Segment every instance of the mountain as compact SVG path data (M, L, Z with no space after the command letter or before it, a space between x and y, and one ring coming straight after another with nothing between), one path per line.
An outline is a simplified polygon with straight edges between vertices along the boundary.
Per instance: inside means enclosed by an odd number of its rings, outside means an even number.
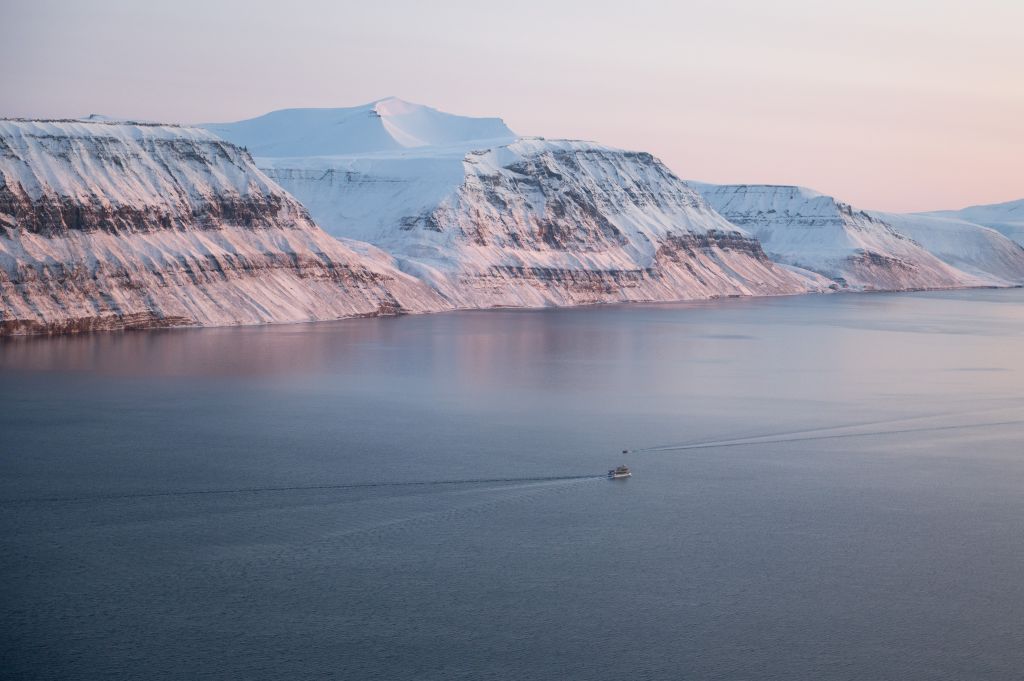
M993 286L1015 286L1024 284L1024 247L991 228L955 218L921 214L900 214L872 212L872 216L889 224L900 233L916 241L931 253L946 263L974 278L978 285Z
M0 120L0 334L300 321L447 308L447 304L425 285L392 267L388 257L369 247L359 252L324 233L314 224L304 208L256 168L247 152L203 130L185 127L104 122Z
M636 300L679 300L731 295L762 295L803 292L817 285L771 263L755 240L720 217L666 167L648 154L627 152L585 142L522 139L509 144L475 150L395 157L259 159L266 172L305 204L323 227L333 234L368 241L394 254L403 270L425 279L456 305L465 307L565 305Z
M700 192L712 207L731 222L747 230L760 241L769 257L777 261L817 272L852 290L912 290L959 287L987 284L943 261L909 236L901 233L883 218L854 208L833 198L802 187L767 185L712 185L693 182L693 186Z
M291 109L244 121L198 128L112 120L97 114L77 121L0 120L0 334L302 321L369 315L502 306L532 307L634 301L676 301L731 296L791 294L845 287L854 290L902 290L1017 284L1024 280L1023 250L997 232L959 218L871 213L799 187L686 184L652 155L581 141L517 137L500 119L459 117L392 98L346 109ZM1013 225L1015 208L1007 203L988 212Z
M209 127L223 137L254 149L261 169L301 201L321 226L336 236L367 241L391 253L401 269L428 282L455 306L466 307L566 305L637 300L682 300L722 296L790 294L820 289L828 283L807 273L797 273L772 263L752 236L723 219L681 180L650 154L625 151L587 142L535 138L495 139L496 133L511 133L503 124L469 126L463 118L388 99L388 108L430 112L432 128L458 132L443 136L427 134L426 126L402 128L430 145L394 147L401 136L360 138L362 127L348 124L306 127L305 113L276 112L252 121ZM259 120L275 120L273 139L259 146L249 133ZM380 103L342 111L371 111L379 112ZM309 136L321 140L320 145L308 145Z
M516 136L499 118L476 118L447 114L428 107L388 97L366 105L351 108L293 109L275 111L253 119L223 124L209 124L204 127L224 139L245 147L255 156L325 156L401 150L421 147L459 145L473 140L496 139L510 140Z
M959 210L949 211L939 211L921 214L931 216L958 219L992 228L998 231L1019 244L1024 245L1024 198L1004 203L973 206Z

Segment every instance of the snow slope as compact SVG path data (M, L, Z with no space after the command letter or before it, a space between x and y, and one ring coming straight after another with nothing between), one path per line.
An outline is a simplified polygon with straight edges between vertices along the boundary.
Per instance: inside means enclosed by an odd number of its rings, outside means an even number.
M305 209L256 168L247 153L203 130L173 126L65 121L8 121L0 121L0 334L191 325L216 325L333 319L346 316L443 309L448 305L420 282L393 269L387 257L377 252L360 254L316 228Z
M886 222L900 233L914 240L943 261L975 278L979 285L1004 286L1014 286L1024 284L1024 247L993 229L955 218L918 214L900 214L872 212L873 216Z
M1024 245L1024 199L1004 203L973 206L959 210L951 211L939 211L921 214L939 217L944 217L958 219L992 228L998 231L1019 244Z
M733 223L748 230L758 239L773 260L818 272L846 288L857 290L908 290L973 286L987 284L943 261L884 220L827 196L802 187L766 185L712 185L693 182L692 186L702 193L712 207Z
M219 136L246 148L255 156L320 156L392 151L429 146L447 146L488 139L509 140L516 136L499 118L476 118L447 114L428 107L388 97L366 105L348 108L292 109L275 111L256 118L232 123L210 124L203 126Z
M651 155L609 148L586 142L521 139L467 152L461 147L427 148L412 152L322 157L257 159L267 173L305 204L321 225L334 235L372 242L394 255L400 268L426 281L458 307L573 305L598 302L687 300L721 296L788 294L822 289L825 283L772 264L754 239L716 214L704 201Z

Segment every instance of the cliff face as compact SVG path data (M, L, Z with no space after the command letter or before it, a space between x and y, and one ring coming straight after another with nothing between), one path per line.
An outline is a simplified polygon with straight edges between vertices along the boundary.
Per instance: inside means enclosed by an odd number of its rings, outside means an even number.
M263 170L304 203L323 228L335 235L369 241L392 253L402 269L424 280L458 307L571 305L597 302L686 300L724 296L789 294L821 289L822 282L793 273L770 262L755 239L717 214L692 190L651 155L613 149L591 143L526 139L475 150L455 147L353 156L257 158Z
M0 334L37 333L195 325L243 324L340 318L348 316L442 309L447 305L423 284L393 269L384 258L361 255L316 228L304 208L255 168L247 152L204 131L179 127L96 122L0 121Z
M856 290L911 290L976 286L983 282L947 263L881 218L856 209L833 198L800 187L763 185L708 185L692 183L712 207L731 222L747 230L758 239L772 260L820 273L844 288Z

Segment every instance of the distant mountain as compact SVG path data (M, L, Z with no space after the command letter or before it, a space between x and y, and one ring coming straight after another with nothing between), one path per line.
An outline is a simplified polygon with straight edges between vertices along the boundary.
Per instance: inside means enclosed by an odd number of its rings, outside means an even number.
M402 270L424 279L457 307L566 305L635 300L683 300L722 296L787 294L822 289L828 282L774 265L751 236L723 219L675 175L649 154L623 151L591 143L530 138L508 139L512 132L497 120L468 119L394 100L343 110L338 126L312 124L295 113L277 117L271 133L262 141L248 135L266 117L209 129L256 152L259 166L305 205L320 225L336 236L367 241L391 253ZM373 131L371 138L360 137L365 125Z
M959 210L947 211L938 211L921 214L939 217L954 218L989 227L998 231L1019 244L1024 245L1024 198L1004 203L973 206Z
M974 278L978 285L1013 286L1024 284L1024 247L994 229L955 218L921 214L902 214L871 212L875 218L886 222L900 233L913 239L938 258Z
M63 121L0 121L0 335L188 325L215 325L299 321L447 308L447 304L425 285L393 268L388 257L366 246L359 253L316 228L305 209L254 166L249 154L203 130L173 126Z
M908 235L901 232L881 216L861 211L833 198L802 187L766 185L712 185L693 182L692 186L702 193L711 206L731 222L747 230L756 237L773 260L814 271L831 279L843 287L858 290L912 290L998 284L1001 280L982 280L945 262Z
M245 147L255 156L285 157L324 156L394 151L420 147L457 145L477 140L511 139L516 136L499 118L476 118L447 114L428 107L388 97L366 105L348 108L292 109L275 111L257 118L231 123L204 125L208 129L224 139Z

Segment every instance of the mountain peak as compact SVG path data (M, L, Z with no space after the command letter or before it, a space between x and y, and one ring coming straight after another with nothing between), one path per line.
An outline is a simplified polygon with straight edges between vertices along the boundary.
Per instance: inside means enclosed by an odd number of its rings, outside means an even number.
M361 106L344 108L307 108L278 110L256 118L236 122L203 126L226 140L245 146L255 155L265 157L332 156L383 152L425 147L445 147L465 144L469 146L481 140L510 139L516 136L500 118L483 118L454 115L394 97L388 97Z

